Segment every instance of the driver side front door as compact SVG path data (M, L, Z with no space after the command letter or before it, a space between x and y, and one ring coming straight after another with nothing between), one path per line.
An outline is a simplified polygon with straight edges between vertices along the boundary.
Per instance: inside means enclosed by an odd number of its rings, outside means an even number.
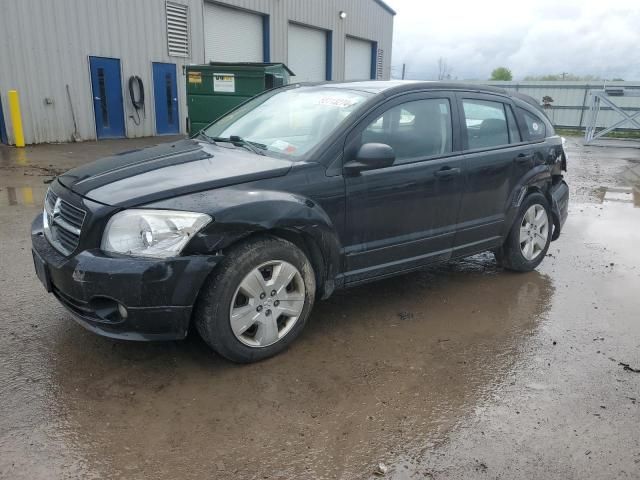
M458 115L453 95L444 92L403 95L384 104L367 116L349 135L345 144L344 159L345 163L353 159L361 145L368 143L385 143L394 149L396 157L393 165L345 177L346 189L345 284L412 269L437 260L445 260L450 257L464 185L464 163L458 131Z

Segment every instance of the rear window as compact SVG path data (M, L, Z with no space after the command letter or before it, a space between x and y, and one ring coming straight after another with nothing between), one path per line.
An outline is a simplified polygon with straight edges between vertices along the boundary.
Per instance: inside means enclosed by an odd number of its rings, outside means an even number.
M524 120L528 134L530 140L536 141L537 140L544 140L546 137L546 127L544 122L538 117L532 113L528 111L518 107L518 109L521 115Z
M495 147L509 144L509 134L505 112L504 104L498 102L470 99L464 99L463 104L469 149Z

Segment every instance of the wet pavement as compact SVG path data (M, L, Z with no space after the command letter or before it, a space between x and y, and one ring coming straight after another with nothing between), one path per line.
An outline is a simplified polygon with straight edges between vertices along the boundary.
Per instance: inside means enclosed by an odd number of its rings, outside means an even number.
M76 325L53 297L47 296L32 271L29 234L30 220L39 212L50 176L95 157L159 142L152 139L30 147L24 150L0 148L0 478L21 479L67 478L370 479L379 461L388 465L387 479L517 478L610 479L640 478L640 372L640 319L640 149L628 142L604 147L581 147L579 139L571 139L568 180L573 191L569 220L539 270L525 275L500 271L489 254L344 291L317 305L308 328L286 353L255 365L236 366L212 354L195 334L182 343L129 343L97 337Z

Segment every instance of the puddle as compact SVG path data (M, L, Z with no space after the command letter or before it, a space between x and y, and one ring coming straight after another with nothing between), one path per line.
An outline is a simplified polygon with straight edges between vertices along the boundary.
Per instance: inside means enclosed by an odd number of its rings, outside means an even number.
M41 187L23 186L19 187L0 187L0 207L15 206L19 205L28 206L42 206L48 186L44 185Z

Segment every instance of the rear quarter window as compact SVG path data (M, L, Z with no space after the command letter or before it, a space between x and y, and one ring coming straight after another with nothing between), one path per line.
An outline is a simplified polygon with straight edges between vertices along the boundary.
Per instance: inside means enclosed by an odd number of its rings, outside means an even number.
M546 137L546 127L544 122L536 115L528 111L518 107L518 109L525 123L529 139L533 141L544 140Z

